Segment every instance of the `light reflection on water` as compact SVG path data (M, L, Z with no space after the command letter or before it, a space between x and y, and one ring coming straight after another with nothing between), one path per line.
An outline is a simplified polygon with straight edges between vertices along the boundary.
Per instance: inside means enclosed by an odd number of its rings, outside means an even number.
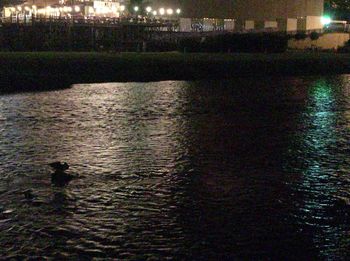
M304 218L299 222L307 222L311 224L315 230L315 235L314 242L321 249L321 253L326 256L336 255L340 253L345 253L349 255L350 242L347 242L347 237L339 223L343 222L348 223L350 210L349 201L350 192L349 167L350 162L349 159L349 118L345 118L349 108L349 85L345 76L341 85L334 84L334 82L323 79L317 80L311 85L308 105L300 120L303 125L307 125L307 129L301 133L302 150L303 156L299 155L305 165L303 172L302 185L297 187L305 194L301 210Z
M350 243L348 239L350 211L349 144L350 133L349 76L340 77L241 79L232 81L129 83L77 85L70 89L51 92L13 94L0 96L0 230L0 257L41 256L63 258L85 257L150 258L182 258L211 259L241 257L246 258L284 258L288 257L305 258L321 257L336 258L349 256ZM69 161L72 172L80 176L65 188L52 188L47 163L56 160ZM32 202L26 202L21 192L31 187L38 197Z

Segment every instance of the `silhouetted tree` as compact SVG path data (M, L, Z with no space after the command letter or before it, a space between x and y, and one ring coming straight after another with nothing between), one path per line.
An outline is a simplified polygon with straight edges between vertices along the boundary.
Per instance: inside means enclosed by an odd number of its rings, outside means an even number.
M350 18L350 0L326 0L325 3L325 14L331 15L333 19L342 19L349 20Z

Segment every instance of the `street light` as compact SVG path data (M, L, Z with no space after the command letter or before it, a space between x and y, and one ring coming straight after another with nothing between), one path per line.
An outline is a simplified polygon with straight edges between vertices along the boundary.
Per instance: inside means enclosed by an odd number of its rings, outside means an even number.
M149 6L146 7L146 12L149 13L152 11L152 8Z
M138 6L135 6L134 9L135 12L138 12L139 8Z
M160 8L159 11L159 12L160 15L164 15L165 13L165 9L164 8Z
M168 10L167 8L167 13L168 15L172 15L173 13L173 9L169 8Z
M328 16L324 16L322 17L321 18L321 23L324 25L329 25L331 22L332 21L330 17Z
M157 15L157 11L155 10L152 12L155 17Z
M181 9L177 8L179 9L176 9L176 13L179 15L181 13Z
M80 12L80 7L79 6L75 6L74 9L75 12Z
M125 11L125 6L123 5L120 6L120 11L123 11L121 12Z

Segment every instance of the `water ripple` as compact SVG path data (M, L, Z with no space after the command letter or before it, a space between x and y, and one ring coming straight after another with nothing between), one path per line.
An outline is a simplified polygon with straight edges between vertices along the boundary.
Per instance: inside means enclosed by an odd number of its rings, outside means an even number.
M343 259L349 257L350 207L349 149L350 131L350 94L349 75L333 77L238 79L233 81L131 83L85 84L74 86L70 89L48 92L9 94L0 97L0 258L67 259L113 258L150 260L179 259L282 259L292 257L306 259ZM57 160L67 161L71 165L70 172L80 177L63 188L51 186L50 170L46 163ZM23 194L25 189L33 189L35 200L25 200Z

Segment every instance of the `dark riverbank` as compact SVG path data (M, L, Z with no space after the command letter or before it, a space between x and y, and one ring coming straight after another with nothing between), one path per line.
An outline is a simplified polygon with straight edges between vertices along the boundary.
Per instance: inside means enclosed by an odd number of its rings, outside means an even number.
M191 54L169 53L123 53L119 54L99 53L71 53L47 52L17 53L3 52L0 56L0 90L3 92L19 90L51 89L68 87L75 83L112 82L143 81L178 80L219 79L243 76L280 75L306 75L329 74L339 74L350 73L350 54L320 53L293 53L271 54Z

